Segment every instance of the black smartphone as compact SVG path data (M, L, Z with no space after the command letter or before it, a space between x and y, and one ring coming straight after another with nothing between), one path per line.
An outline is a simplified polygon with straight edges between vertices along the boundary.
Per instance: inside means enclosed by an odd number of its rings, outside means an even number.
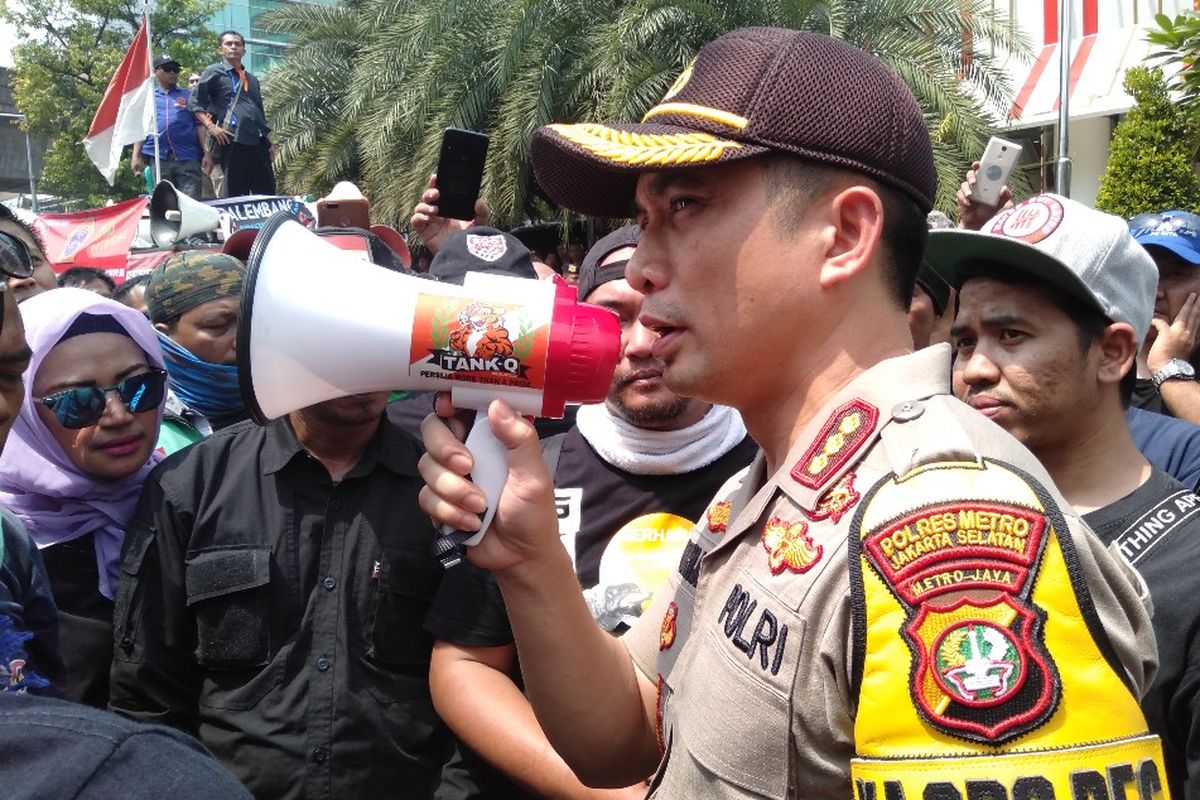
M445 128L443 135L437 171L437 185L440 195L437 205L439 216L453 219L472 220L475 215L475 204L480 192L489 142L489 138L486 134L454 128Z

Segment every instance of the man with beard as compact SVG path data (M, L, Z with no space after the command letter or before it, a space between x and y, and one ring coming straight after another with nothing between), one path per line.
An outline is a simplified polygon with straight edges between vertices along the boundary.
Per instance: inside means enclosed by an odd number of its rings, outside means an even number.
M692 528L712 496L728 478L749 464L757 450L735 410L676 395L662 383L662 363L650 354L655 335L637 321L643 297L625 280L625 267L636 248L641 229L631 224L600 239L581 261L579 298L615 311L622 323L622 354L605 403L580 407L573 429L543 441L543 452L553 471L561 541L570 555L593 615L603 628L618 634L634 622L677 563ZM472 752L464 751L463 762L469 781L455 771L454 783L468 783L463 796L506 798L532 796L564 798L645 796L644 783L604 793L583 786L545 739L517 682L516 651L501 595L491 574L465 563L451 570L427 626L437 636L431 674L432 692L440 714ZM450 249L440 251L430 270L437 273ZM498 768L502 776L479 762L476 754Z
M256 796L293 800L323 798L432 798L451 743L430 699L428 677L432 637L423 630L424 617L442 576L429 551L433 530L417 506L419 442L385 418L386 391L332 400L298 410L261 428L247 421L226 428L162 462L150 476L126 538L115 616L111 708L135 720L168 724L198 737Z

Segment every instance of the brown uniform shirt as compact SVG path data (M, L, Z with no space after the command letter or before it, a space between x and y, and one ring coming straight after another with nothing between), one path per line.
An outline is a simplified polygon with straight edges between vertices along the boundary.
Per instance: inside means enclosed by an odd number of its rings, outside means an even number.
M1139 694L1153 677L1155 649L1141 584L1129 567L1111 556L1056 491L1044 469L1022 445L983 416L949 396L950 349L943 345L879 363L858 377L811 420L776 473L768 476L762 456L727 484L697 528L676 573L624 641L641 671L658 684L663 758L650 795L657 798L748 797L851 798L849 764L855 754L854 619L847 541L858 502L878 481L928 463L996 458L1016 467L1041 484L1062 511L1097 614L1129 681ZM897 665L895 681L909 680L909 664ZM913 510L929 502L914 495Z

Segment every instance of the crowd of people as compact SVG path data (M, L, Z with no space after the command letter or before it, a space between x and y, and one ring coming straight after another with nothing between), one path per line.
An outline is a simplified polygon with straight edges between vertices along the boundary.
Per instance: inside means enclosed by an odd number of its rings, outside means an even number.
M158 178L146 174L147 187L158 180L171 182L177 190L195 199L276 194L273 166L274 151L258 78L242 65L246 42L239 32L227 29L218 36L218 50L221 60L189 76L187 90L178 86L182 65L167 53L153 59L156 131L133 145L129 164L135 175L142 176L157 157Z
M535 132L531 148L538 184L562 208L619 222L590 246L536 254L510 233L488 227L485 203L471 222L441 218L433 178L409 221L429 260L412 270L377 236L365 252L378 267L459 285L470 271L576 284L579 300L610 309L620 321L621 352L605 401L532 424L496 400L486 422L507 451L509 474L490 529L464 562L444 571L431 550L439 526L476 531L486 506L448 394L379 391L320 402L260 426L250 418L239 382L237 332L246 272L239 252L178 251L144 279L116 287L99 271L73 268L55 279L34 229L0 209L0 620L0 778L21 797L494 798L1105 798L1200 797L1200 561L1200 350L1200 216L1166 208L1125 221L1051 192L986 208L973 199L977 163L965 171L956 222L932 210L936 171L924 116L906 85L873 57L827 36L751 27L709 43L642 124L553 124ZM226 153L226 182L269 171L270 149L257 81L239 66L244 44L238 35L221 35L223 62L196 76L189 100L202 127ZM168 106L179 64L156 62Z

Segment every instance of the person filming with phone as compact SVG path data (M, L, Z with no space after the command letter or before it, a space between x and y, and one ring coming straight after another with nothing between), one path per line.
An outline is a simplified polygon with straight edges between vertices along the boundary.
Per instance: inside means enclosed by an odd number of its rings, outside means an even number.
M272 163L275 150L269 139L270 127L267 122L258 78L243 67L242 60L245 54L244 37L238 32L230 30L220 33L219 50L223 60L205 68L191 95L190 107L220 151L220 165L225 175L224 196L240 196L257 194L272 195L277 192ZM204 160L205 171L210 172L216 157L210 156Z

